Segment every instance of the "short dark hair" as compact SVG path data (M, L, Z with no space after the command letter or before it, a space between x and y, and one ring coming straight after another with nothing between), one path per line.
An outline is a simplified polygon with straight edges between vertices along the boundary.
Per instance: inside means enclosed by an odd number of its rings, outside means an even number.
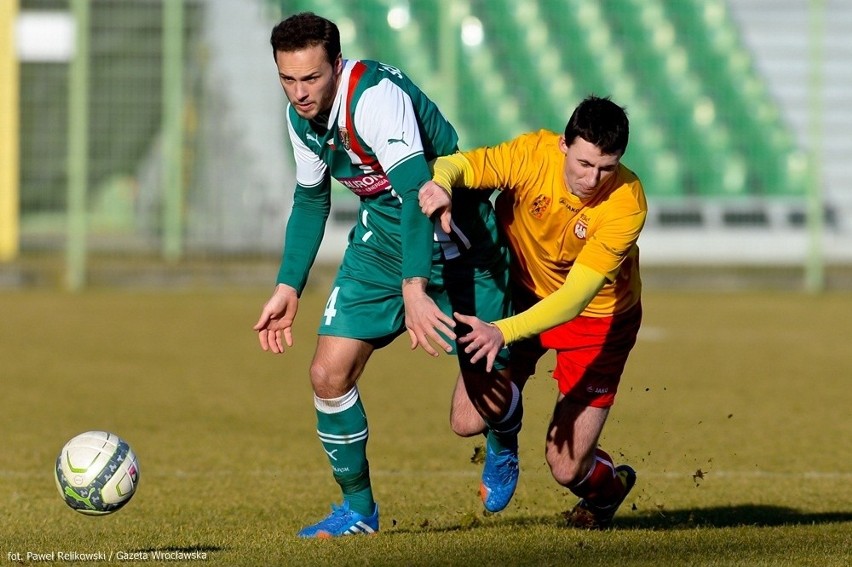
M608 155L623 155L627 147L629 135L629 123L626 112L623 108L611 101L609 97L600 97L591 94L581 102L575 109L564 131L565 143L569 146L579 137L600 148L601 152Z
M302 12L290 16L279 23L273 28L270 40L274 59L278 51L291 52L319 45L324 48L329 63L333 64L341 53L340 36L338 27L331 21L310 12Z

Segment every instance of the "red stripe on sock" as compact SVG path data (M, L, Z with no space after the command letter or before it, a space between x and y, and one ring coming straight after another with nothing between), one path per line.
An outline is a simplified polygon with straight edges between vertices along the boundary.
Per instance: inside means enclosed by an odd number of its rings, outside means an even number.
M625 488L621 480L617 477L614 464L609 454L598 448L595 455L595 462L591 471L581 483L571 488L572 492L592 504L599 507L605 507L619 501L623 494Z

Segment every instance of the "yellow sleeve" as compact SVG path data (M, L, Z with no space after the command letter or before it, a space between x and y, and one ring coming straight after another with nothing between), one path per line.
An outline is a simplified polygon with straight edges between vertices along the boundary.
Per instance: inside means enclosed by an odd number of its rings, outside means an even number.
M586 266L574 263L563 285L556 291L525 311L511 317L494 322L504 337L506 344L534 336L544 331L571 320L581 313L606 283L605 276Z
M452 155L438 157L433 164L433 181L450 192L453 187L463 186L471 184L474 172L471 164L460 152Z

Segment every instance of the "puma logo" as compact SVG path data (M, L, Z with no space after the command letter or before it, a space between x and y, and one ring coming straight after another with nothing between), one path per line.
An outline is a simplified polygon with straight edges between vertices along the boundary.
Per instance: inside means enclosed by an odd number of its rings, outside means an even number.
M309 140L313 141L318 147L321 147L321 144L319 140L317 135L312 133L313 132L306 132L306 139Z
M404 131L402 134L403 137L399 138L389 138L387 141L388 145L390 145L394 143L401 143L408 147L408 143L404 140Z

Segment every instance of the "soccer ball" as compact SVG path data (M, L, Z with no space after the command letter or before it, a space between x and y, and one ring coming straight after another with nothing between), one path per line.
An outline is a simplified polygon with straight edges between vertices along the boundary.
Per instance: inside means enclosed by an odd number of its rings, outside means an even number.
M57 489L67 505L78 512L88 515L105 515L116 511L125 505L134 494L139 482L139 468L137 459L129 444L113 433L102 431L89 431L74 437L65 444L56 460L55 477Z

